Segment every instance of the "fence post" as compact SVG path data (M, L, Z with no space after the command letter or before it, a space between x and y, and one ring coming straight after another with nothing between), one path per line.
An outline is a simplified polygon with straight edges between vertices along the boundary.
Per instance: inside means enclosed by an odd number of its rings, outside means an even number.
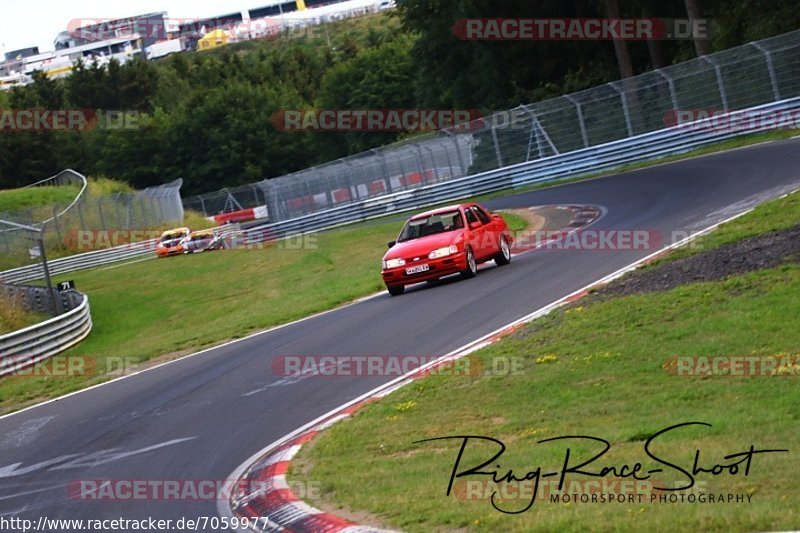
M98 197L97 200L97 208L101 223L101 228L105 230L106 226L104 215L102 208L102 197Z
M53 221L56 232L57 239L59 243L63 242L59 225L58 220L58 206L54 204L53 209Z
M446 144L442 144L442 145L445 155L450 173L450 179L456 178L455 173L453 167L452 160L450 155L448 146Z
M461 153L457 135L454 134L452 137L458 158L460 170L460 174L462 177L467 175L468 169L464 163L463 157Z
M84 220L82 210L82 205L84 202L84 197L81 197L76 206L77 208L80 226L81 226L81 229L86 229Z
M255 203L254 202L254 207L260 206L261 205L259 200L257 188L252 184L249 185L249 186L253 192Z
M122 210L120 204L124 204L124 199L123 193L120 192L115 194L113 199L114 201L114 209L116 217L117 228L121 230L124 226L121 218Z
M631 119L625 92L614 84L614 81L607 84L619 94L622 106L628 133L628 137L633 137L634 135Z
M677 111L679 108L676 90L675 88L674 81L671 76L670 76L661 69L656 69L653 71L667 81L670 96L674 110Z
M439 173L438 168L432 148L426 145L424 148L427 150L430 155L434 178L437 183L439 180Z
M722 76L721 68L718 63L709 56L704 55L699 58L706 62L714 68L717 81L722 104L724 110L728 112L729 108L728 101L723 79Z
M582 110L582 104L576 100L573 96L568 94L564 97L575 106L583 142L585 148L589 148L589 144L588 137L584 117Z
M531 114L532 120L536 128L537 144L539 148L540 158L543 157L541 150L541 137L543 137L550 147L554 155L558 155L560 153L547 132L542 126L537 115L535 113L530 105L526 105L522 107Z
M781 100L780 93L771 53L758 42L749 43L764 54L773 92L774 100L777 101Z
M494 144L498 166L497 168L503 168L504 166L501 152L500 148L499 141L496 129L493 124L491 127L491 132Z
M393 192L393 188L391 182L391 176L390 176L383 152L375 149L371 150L373 151L380 161L381 167L383 172L384 178L387 188L387 192Z
M527 106L523 105L522 108L530 115L531 123L531 128L527 150L526 157L526 162L530 160L533 142L535 137L537 152L540 160L542 157L542 153L541 144L538 131L536 128L536 118L534 112Z
M415 153L417 159L420 175L420 179L421 177L423 183L425 183L425 174L424 161L423 157L422 150L419 144L415 144L414 147L416 148Z

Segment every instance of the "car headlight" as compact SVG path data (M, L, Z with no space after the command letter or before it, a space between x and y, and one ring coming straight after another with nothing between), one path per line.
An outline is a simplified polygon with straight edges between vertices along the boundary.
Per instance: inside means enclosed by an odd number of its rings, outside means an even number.
M450 246L437 249L432 251L429 255L429 259L435 259L448 256L449 255L454 254L458 252L458 247L455 245L450 245Z
M385 269L396 268L405 265L405 260L402 258L395 258L397 259L382 260L384 270Z

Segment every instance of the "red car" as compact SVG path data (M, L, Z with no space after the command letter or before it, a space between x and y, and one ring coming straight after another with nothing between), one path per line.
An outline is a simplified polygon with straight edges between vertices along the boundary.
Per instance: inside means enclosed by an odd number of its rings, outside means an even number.
M465 278L475 277L478 263L494 260L499 267L510 263L513 238L506 222L498 214L493 214L477 203L468 203L437 209L416 215L406 222L397 240L389 243L389 250L384 256L382 262L382 276L389 293L394 296L404 293L405 286L423 281L434 281L444 276L459 273Z

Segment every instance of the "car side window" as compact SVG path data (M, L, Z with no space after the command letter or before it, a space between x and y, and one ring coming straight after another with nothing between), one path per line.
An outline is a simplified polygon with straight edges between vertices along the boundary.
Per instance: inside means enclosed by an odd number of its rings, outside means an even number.
M481 209L476 206L474 206L470 209L473 210L477 216L483 224L488 224L491 220L489 216Z
M465 209L465 211L464 211L467 221L468 225L478 221L475 215L471 209Z

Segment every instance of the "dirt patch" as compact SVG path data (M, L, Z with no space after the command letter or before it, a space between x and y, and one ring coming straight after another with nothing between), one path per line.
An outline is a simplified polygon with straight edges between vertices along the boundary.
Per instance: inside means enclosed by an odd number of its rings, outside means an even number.
M622 296L630 294L663 291L669 290L687 283L718 281L733 275L737 275L763 269L772 268L788 262L800 262L800 224L791 228L767 233L696 254L686 258L666 262L649 269L637 271L612 282L595 294L599 296Z
M528 227L524 230L527 232L550 231L557 231L569 225L573 218L574 214L573 209L550 206L535 207L497 210L501 213L506 212L519 216L528 222Z

